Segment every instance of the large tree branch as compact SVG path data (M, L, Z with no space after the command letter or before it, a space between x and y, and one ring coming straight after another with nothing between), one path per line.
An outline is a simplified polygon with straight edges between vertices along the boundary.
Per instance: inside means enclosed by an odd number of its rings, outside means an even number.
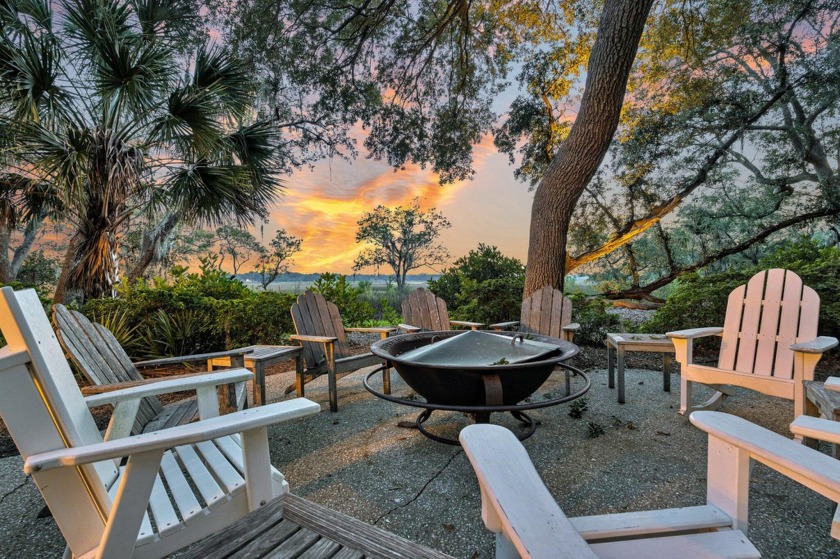
M629 289L604 293L603 296L609 299L627 299L650 300L650 294L654 291L669 284L682 274L695 271L725 257L740 253L767 239L772 234L792 226L822 218L840 215L840 210L833 208L824 208L792 217L767 227L758 233L727 248L705 254L703 258L693 264L679 268L672 268L669 273L644 286L633 287Z
M677 208L690 194L705 182L709 174L721 158L725 156L730 148L742 137L745 127L753 124L773 108L776 103L787 93L787 88L778 91L752 114L744 123L723 142L716 147L693 177L687 181L675 195L655 206L643 217L630 221L623 227L612 234L601 246L584 252L576 256L566 256L566 274L577 268L610 253L639 236Z

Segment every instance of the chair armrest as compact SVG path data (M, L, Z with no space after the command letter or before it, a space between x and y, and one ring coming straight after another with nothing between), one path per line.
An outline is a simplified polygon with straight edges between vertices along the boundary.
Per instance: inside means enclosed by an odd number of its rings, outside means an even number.
M296 398L291 400L244 410L227 415L162 430L80 447L61 449L31 456L25 461L24 470L27 474L63 467L74 467L106 460L120 458L154 450L167 449L248 431L320 412L320 405L304 398Z
M111 392L128 388L153 384L165 381L189 378L193 378L207 373L190 373L182 375L175 375L160 377L156 377L133 381L129 381L111 384L95 385L84 386L80 387L83 396L87 396Z
M840 422L803 415L799 415L790 425L790 430L793 434L802 436L808 438L820 440L835 444L840 444Z
M709 434L710 439L713 437L749 453L749 457L766 465L805 486L840 504L840 462L828 456L792 440L751 423L745 419L721 412L703 411L696 411L689 416L691 423ZM823 433L832 433L825 428L825 424L814 418L800 416L794 423L799 434L803 434L818 430Z
M837 338L825 336L821 336L809 342L798 343L790 345L789 348L795 352L818 354L823 353L837 346L838 342Z
M205 361L209 359L245 355L251 351L247 350L243 351L243 347L239 349L229 350L225 351L165 358L142 361L133 363L138 369L179 364L184 363L198 361Z
M402 323L398 325L399 330L403 330L407 333L415 333L420 331L423 330L419 327L418 327Z
M488 325L491 330L503 330L507 328L518 326L520 323L520 321L511 321L507 322L502 322Z
M339 339L336 337L323 336L301 335L296 334L289 337L290 340L295 341L305 342L322 343L334 343Z
M476 329L486 325L483 323L465 321L451 320L449 324L459 326L468 327L472 329Z
M521 557L530 557L534 559L587 558L597 557L559 507L540 478L523 446L509 430L499 426L487 424L476 424L464 428L459 435L460 442L477 476L481 491L482 507L482 517L488 529L502 535L508 545L512 546Z
M669 338L684 339L692 339L722 334L724 328L720 327L706 327L702 328L698 328L669 332L665 333Z
M571 332L577 332L581 327L582 326L578 323L571 323L567 325L562 327L561 330Z
M253 379L253 373L245 369L234 369L219 372L200 374L174 379L163 379L158 382L131 387L104 393L87 396L85 400L88 407L101 406L144 397L196 389L208 386L217 386L231 383L247 381Z

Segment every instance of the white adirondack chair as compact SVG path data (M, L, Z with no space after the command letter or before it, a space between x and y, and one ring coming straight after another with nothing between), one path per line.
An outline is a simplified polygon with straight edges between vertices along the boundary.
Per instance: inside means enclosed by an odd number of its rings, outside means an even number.
M691 414L690 421L709 434L707 489L707 504L692 507L567 518L539 477L524 448L512 433L503 427L487 424L470 425L460 432L460 441L477 475L481 491L482 517L487 528L496 534L496 559L565 559L612 558L616 559L673 557L683 559L740 558L761 557L747 537L750 460L761 462L835 502L840 504L840 461L735 416L718 412L705 411ZM834 436L840 441L840 432L830 421L804 417L809 437ZM830 534L840 539L840 521L836 516Z
M25 461L25 472L32 476L67 542L72 556L98 558L161 557L214 533L288 491L284 477L270 465L266 427L270 425L318 412L319 405L302 398L218 417L216 386L252 378L250 371L240 369L135 387L83 398L39 300L33 289L16 292L7 286L0 291L0 328L9 344L0 350L0 414ZM141 398L181 390L196 390L202 421L125 438L115 438L130 431ZM87 407L113 403L115 410L104 441ZM129 459L124 467L118 466L123 456Z
M781 269L773 269L757 273L747 284L737 288L729 295L724 327L699 328L666 333L674 343L677 359L681 366L681 398L680 413L687 415L698 409L714 409L720 406L728 393L727 386L738 386L751 389L767 395L794 400L794 417L805 413L804 381L813 380L815 366L824 352L836 346L839 340L831 337L817 337L819 298L814 290L802 284L802 280L793 272ZM693 340L708 336L722 336L717 368L693 363ZM706 403L693 406L692 382L707 384L717 391Z

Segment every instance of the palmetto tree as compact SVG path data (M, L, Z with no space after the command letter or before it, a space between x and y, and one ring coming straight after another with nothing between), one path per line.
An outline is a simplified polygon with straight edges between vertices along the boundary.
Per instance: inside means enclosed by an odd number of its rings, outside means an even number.
M6 198L30 199L32 189L49 192L50 208L73 225L56 294L57 301L76 290L91 298L109 293L119 276L116 240L133 215L177 215L181 221L217 224L234 221L244 224L264 215L282 186L275 175L277 138L270 123L254 120L252 89L245 64L211 42L195 16L197 9L189 0L59 0L54 6L46 0L0 0L0 125L6 130L0 137L8 154L0 176L20 177L15 191L5 193Z

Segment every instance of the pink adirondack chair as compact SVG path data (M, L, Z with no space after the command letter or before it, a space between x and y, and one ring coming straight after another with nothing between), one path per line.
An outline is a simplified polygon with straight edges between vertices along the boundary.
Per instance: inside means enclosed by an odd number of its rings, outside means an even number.
M818 318L820 302L816 292L803 284L801 278L791 271L780 269L773 269L757 273L747 284L733 290L728 300L724 327L700 328L666 333L675 342L676 358L681 363L681 400L680 413L686 415L698 409L713 409L720 406L728 393L727 386L738 386L754 390L767 395L793 400L795 417L805 413L804 381L813 379L815 366L824 352L836 346L839 341L834 337L817 337ZM693 339L713 335L722 337L717 367L700 365L693 362ZM692 389L695 381L709 386L718 391L706 402L698 406L693 405Z

